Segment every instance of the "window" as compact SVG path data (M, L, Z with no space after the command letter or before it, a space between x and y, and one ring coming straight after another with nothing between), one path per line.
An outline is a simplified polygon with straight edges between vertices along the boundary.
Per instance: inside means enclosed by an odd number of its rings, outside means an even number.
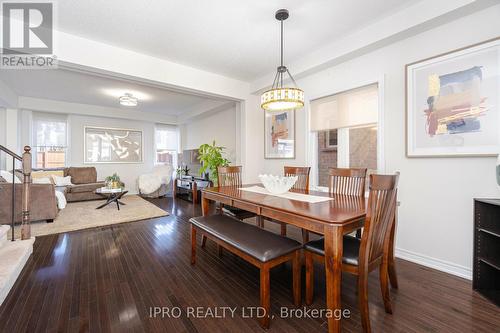
M377 171L378 167L378 85L374 84L316 100L311 102L311 129L315 134L317 142L315 173L317 177L317 185L321 187L328 187L328 171L329 167L358 168L367 168L369 174Z
M325 137L326 143L326 148L331 149L337 149L338 142L337 131L335 128L334 130L330 130L326 131L326 139Z
M157 125L155 129L155 164L170 164L176 169L178 164L179 140L179 135L178 128L173 126Z
M34 151L33 155L34 161L34 165L38 168L54 168L63 167L66 165L67 153L67 120L65 115L55 115L38 113L33 115L33 134L32 138Z

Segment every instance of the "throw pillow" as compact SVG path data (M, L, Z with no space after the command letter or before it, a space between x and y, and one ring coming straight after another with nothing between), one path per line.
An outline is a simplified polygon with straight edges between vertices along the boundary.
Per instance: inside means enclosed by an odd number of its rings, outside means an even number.
M39 178L47 178L47 176L50 180L52 175L60 176L60 177L64 176L64 170L60 169L62 170L43 170L33 171L31 174L32 179Z
M36 178L32 179L32 183L35 184L52 184L51 178L50 180L48 177L43 177L41 178Z
M52 176L55 186L69 186L73 185L71 181L71 176L61 177L53 175Z
M5 179L6 182L8 183L12 183L12 173L4 170L0 170L0 176ZM16 177L18 176L14 177L14 183L19 184L22 182Z

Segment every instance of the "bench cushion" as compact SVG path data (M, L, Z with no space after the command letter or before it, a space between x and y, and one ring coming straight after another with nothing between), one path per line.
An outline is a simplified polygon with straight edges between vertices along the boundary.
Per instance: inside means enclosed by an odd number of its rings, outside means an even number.
M354 237L350 236L343 236L343 263L354 265L358 265L359 261L358 262L359 256L360 240ZM307 250L320 255L324 255L324 238L319 239L311 241L305 244L304 247Z
M266 262L287 254L303 247L299 242L286 237L281 236L241 221L235 218L225 215L213 215L204 217L194 217L189 220L195 226L231 245L243 252L253 257L262 262Z

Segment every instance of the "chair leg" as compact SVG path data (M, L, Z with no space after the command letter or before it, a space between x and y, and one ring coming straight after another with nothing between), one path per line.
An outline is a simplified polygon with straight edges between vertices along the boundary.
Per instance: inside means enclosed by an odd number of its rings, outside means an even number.
M309 231L304 229L301 229L302 233L302 244L304 244L308 242L309 242Z
M263 228L263 217L259 215L256 218L256 224L259 228Z
M206 244L207 237L204 235L202 235L202 240L201 247L204 248L205 248Z
M398 281L397 277L395 264L394 257L390 257L392 258L389 258L388 269L388 273L390 281L390 285L395 289L398 289Z
M358 281L358 299L361 318L363 330L365 332L371 332L369 315L368 296L368 272L366 271L364 272L359 272Z
M313 257L311 253L309 251L305 250L304 252L305 256L306 276L306 304L310 306L313 302L314 288L314 268Z
M266 329L269 328L270 320L270 270L268 266L264 266L260 268L260 306L264 309L265 313L263 317L260 319L262 327Z
M391 231L389 247L388 268L388 272L391 286L395 289L398 289L398 283L395 264L394 246L395 238L394 240L395 234L395 222L394 224Z
M286 226L287 226L286 223L281 223L281 236L286 236L287 231Z
M380 285L386 313L388 313L392 314L392 309L390 297L389 282L388 266L387 259L384 258L380 266Z
M217 245L218 255L219 258L221 258L223 254L223 247L219 245Z
M194 226L192 224L191 227L191 264L194 265L196 261L196 230Z
M301 304L301 265L300 250L297 250L294 256L292 265L293 269L293 297L294 305L298 308Z

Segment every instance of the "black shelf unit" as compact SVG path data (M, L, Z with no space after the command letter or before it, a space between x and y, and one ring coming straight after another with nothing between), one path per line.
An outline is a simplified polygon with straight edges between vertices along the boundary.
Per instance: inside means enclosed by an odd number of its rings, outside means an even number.
M474 199L474 252L473 275L473 289L480 293L498 306L500 306L500 199Z

